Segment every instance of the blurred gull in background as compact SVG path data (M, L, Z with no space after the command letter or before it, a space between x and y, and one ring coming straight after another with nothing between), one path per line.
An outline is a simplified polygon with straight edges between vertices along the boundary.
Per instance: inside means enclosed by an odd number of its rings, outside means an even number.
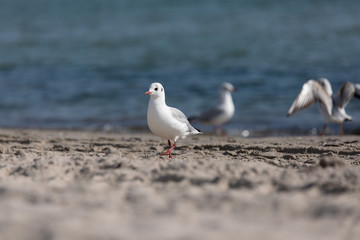
M329 81L325 78L321 78L318 80L308 80L302 87L302 89L297 97L294 101L289 110L286 116L290 116L295 113L312 105L315 101L319 101L319 111L323 116L325 120L324 126L322 131L319 135L324 135L327 125L327 123L332 122L340 124L340 136L343 136L343 127L342 125L344 121L352 121L352 117L345 112L345 108L351 99L354 97L360 98L360 84L356 84L348 82L344 83L334 96L331 85Z
M221 85L220 91L220 96L219 101L216 106L209 110L198 115L189 117L189 121L192 122L192 121L210 125L216 125L214 130L216 134L219 131L222 135L225 135L225 132L222 127L222 124L229 121L233 117L235 110L235 108L231 94L231 92L237 91L235 87L230 83L226 82Z

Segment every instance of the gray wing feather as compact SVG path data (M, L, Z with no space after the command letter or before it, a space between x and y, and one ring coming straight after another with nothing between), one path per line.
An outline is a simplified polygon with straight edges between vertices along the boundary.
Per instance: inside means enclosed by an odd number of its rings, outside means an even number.
M355 86L355 92L354 96L357 98L360 98L360 84L354 84Z
M344 108L353 97L355 92L355 85L349 82L345 82L347 83L344 83L337 93L333 96L334 101L337 106L341 108Z
M334 96L334 101L337 106L341 108L345 108L352 98L355 97L360 98L360 84L354 84L350 82L345 82L339 90Z
M194 132L194 131L198 132L198 130L193 127L192 127L184 113L179 110L179 109L171 107L168 108L171 110L172 116L173 116L179 121L183 123L187 124L188 127L190 132Z
M172 115L173 116L178 120L181 122L185 122L184 123L188 122L187 118L184 113L179 110L179 109L171 107L169 107L171 111Z
M210 110L203 113L198 116L194 117L195 122L196 121L203 122L207 122L212 120L213 118L218 116L222 114L223 112L223 110L219 108L212 108L214 109L210 109Z

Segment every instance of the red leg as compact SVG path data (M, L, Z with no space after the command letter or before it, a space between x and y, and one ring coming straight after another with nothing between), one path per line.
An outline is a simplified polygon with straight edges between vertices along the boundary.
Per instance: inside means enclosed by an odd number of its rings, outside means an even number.
M171 146L171 142L172 141L168 140L169 149Z
M218 130L218 126L215 126L213 132L214 130L214 134L217 135Z
M343 124L342 123L338 124L340 125L340 136L343 136Z
M226 136L227 135L225 131L222 126L223 125L220 125L221 133L222 136Z
M174 145L165 152L160 154L161 155L165 155L169 154L169 158L172 158L171 150L175 148L176 147L176 143L174 140Z
M216 127L215 125L214 131L215 135L223 135L223 130L221 125L217 125Z
M323 127L322 132L321 131L320 136L324 136L327 125L326 122Z

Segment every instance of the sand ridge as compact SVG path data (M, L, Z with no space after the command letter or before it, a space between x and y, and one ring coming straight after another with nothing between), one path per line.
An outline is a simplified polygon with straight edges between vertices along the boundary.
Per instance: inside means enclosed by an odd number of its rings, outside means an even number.
M1 129L0 134L0 230L2 239L194 239L263 239L355 239L360 233L360 141L357 136L294 137L252 138L195 136L180 142L173 152L173 159L158 154L167 148L167 142L150 134L127 134L84 131L26 130Z

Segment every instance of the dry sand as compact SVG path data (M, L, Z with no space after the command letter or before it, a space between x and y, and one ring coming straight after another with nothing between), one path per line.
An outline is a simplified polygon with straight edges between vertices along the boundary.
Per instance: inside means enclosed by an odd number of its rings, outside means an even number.
M173 160L158 154L166 148L167 142L149 134L117 134L71 131L4 130L0 131L0 239L214 239L359 239L360 233L360 141L358 136L294 137L249 139L230 137L195 136L178 143Z

